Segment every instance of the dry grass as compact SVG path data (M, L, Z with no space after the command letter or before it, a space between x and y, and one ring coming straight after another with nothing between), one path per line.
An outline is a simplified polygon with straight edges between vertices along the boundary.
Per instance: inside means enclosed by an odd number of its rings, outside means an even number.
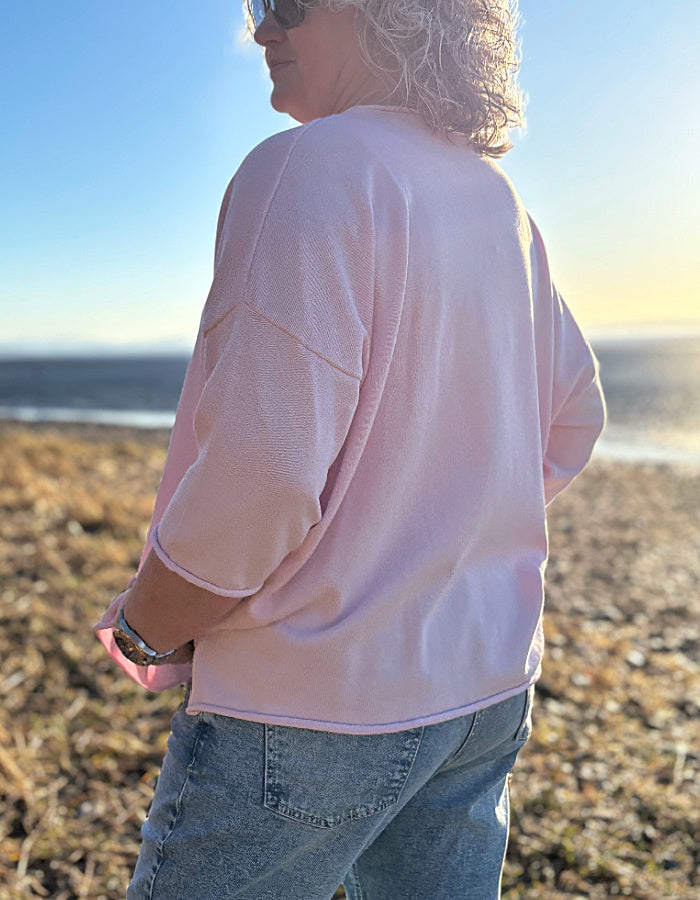
M549 572L547 633L549 646L538 694L534 737L522 755L513 778L513 829L503 889L512 900L625 896L641 900L698 897L699 741L700 472L596 463L554 505L551 512L552 556ZM167 736L170 715L179 701L177 692L149 695L120 675L88 628L129 578L137 564L167 446L167 435L94 428L30 429L5 425L0 431L0 614L2 621L0 740L0 900L34 898L112 900L123 896Z

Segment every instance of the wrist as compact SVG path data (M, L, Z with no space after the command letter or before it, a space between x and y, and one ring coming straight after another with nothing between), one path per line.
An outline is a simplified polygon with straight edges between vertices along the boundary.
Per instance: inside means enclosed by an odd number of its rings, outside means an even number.
M166 644L158 635L158 622L154 620L153 614L144 598L130 586L124 593L124 597L119 612L129 629L133 631L148 648L158 654L163 654L171 651L177 646L176 642Z
M114 631L114 639L121 653L132 662L140 666L186 663L191 662L194 647L193 643L165 651L160 651L156 648L151 647L147 642L132 626L127 619L125 613L125 603L120 606L117 616L117 621Z

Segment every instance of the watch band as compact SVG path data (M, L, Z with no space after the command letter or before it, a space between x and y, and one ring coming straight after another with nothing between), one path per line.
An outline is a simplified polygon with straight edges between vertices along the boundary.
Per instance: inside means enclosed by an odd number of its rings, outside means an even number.
M125 619L122 606L120 607L117 618L117 623L114 633L115 642L124 656L132 662L139 666L158 665L165 662L178 651L179 647L163 653L159 653L149 646L128 624Z

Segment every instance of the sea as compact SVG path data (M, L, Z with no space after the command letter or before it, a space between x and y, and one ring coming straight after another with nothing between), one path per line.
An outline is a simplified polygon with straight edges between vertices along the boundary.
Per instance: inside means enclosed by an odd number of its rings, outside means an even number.
M598 358L608 411L608 424L595 452L598 457L632 461L700 465L700 336L689 337L604 338L591 342ZM0 359L0 419L27 422L82 423L118 425L149 429L171 428L188 362L186 355L147 356L11 357Z

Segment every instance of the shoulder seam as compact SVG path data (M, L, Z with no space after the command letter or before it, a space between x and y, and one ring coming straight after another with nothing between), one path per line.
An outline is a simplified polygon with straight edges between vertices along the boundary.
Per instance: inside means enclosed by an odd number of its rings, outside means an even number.
M260 237L265 227L269 213L292 155L301 138L323 119L317 119L297 129L297 133L287 152L284 162L279 171L276 183L261 219L259 228L255 238L255 245L250 258L250 263L243 283L244 287L244 295L247 295L251 275L255 262L259 246ZM307 344L292 332L286 329L254 307L243 298L232 304L224 313L203 332L204 339L214 329L238 306L244 306L265 321L287 335L309 352L343 374L358 381L362 382L362 377L346 370Z
M342 374L359 382L362 382L362 377L341 367L330 359L317 351L292 332L285 328L244 300L240 300L231 306L221 318L202 334L205 339L229 314L239 307L243 307L276 329L289 337L314 356L328 364L328 365Z
M285 160L279 171L276 183L266 207L261 217L259 228L255 237L255 244L250 259L250 263L244 279L244 292L248 290L250 278L258 251L260 237L265 227L270 209L273 203L293 152L302 136L321 120L315 120L296 129L297 133L292 144L289 146ZM221 316L208 327L204 336L219 324L234 307L235 304L221 314ZM219 233L215 243L215 260L219 250ZM237 174L237 172L229 183L224 199L229 191ZM223 220L217 231L223 226Z

